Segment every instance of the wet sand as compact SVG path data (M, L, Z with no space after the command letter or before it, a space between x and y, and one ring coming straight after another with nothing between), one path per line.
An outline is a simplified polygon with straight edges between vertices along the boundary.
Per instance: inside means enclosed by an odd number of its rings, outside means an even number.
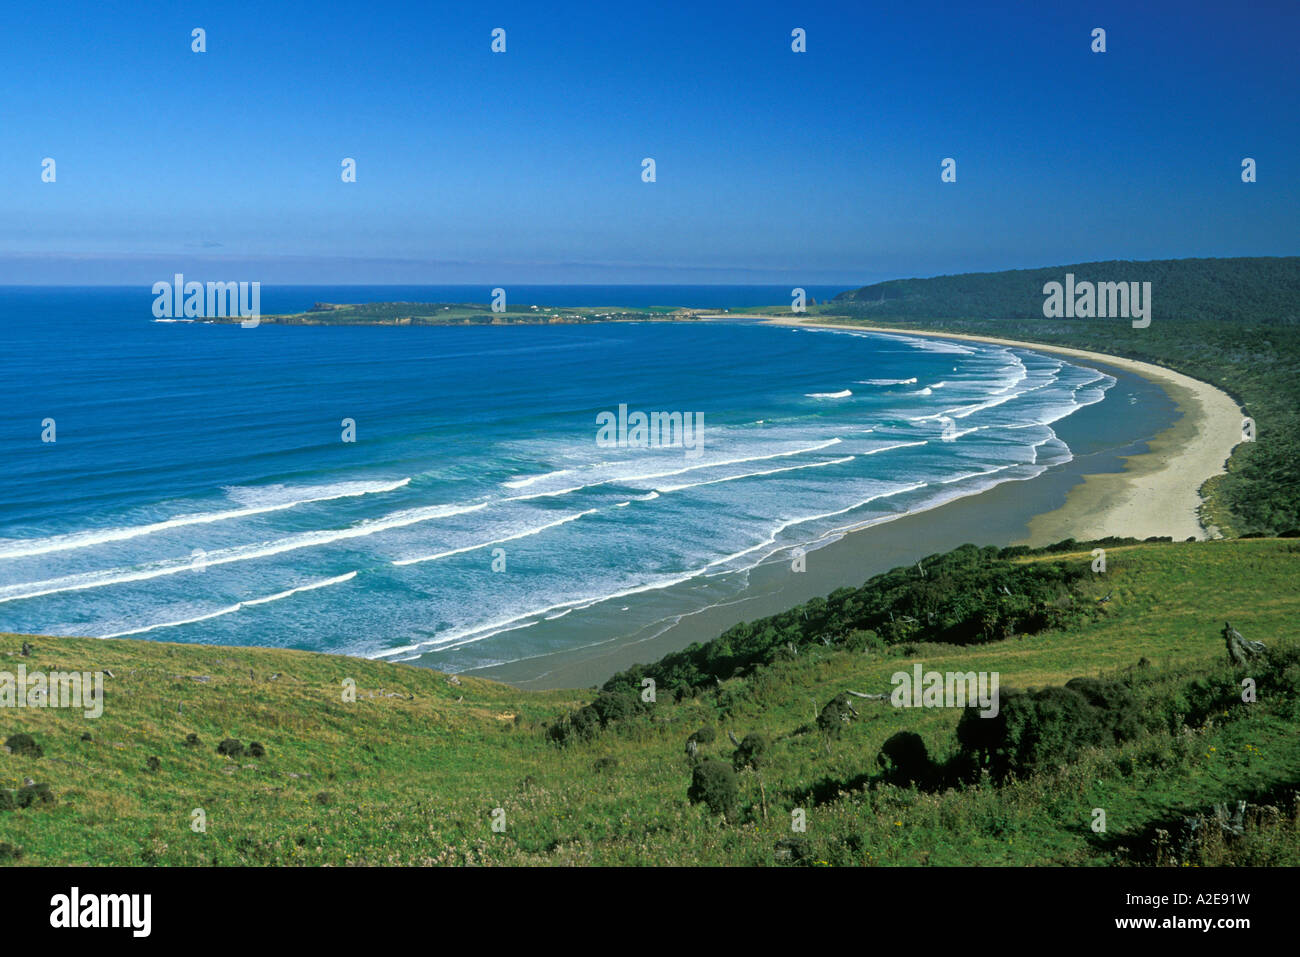
M920 333L862 325L854 328L939 338L980 341L1064 355L1133 372L1161 386L1184 414L1178 423L1152 440L1146 452L1127 458L1123 472L1088 474L1082 486L1072 491L1064 506L1033 520L1030 538L1035 544L1073 537L1081 540L1115 535L1140 538L1167 535L1177 539L1212 537L1199 523L1200 489L1206 480L1225 471L1225 464L1234 447L1241 442L1243 414L1234 399L1210 384L1153 364L1076 349L964 334ZM784 318L771 321L780 324L843 330L844 325L829 325Z
M1144 435L1141 423L1125 439L1089 449L1089 415L1115 416L1112 397L1056 423L1055 429L1077 454L1074 460L1029 480L1003 483L983 492L848 534L807 554L805 571L796 573L785 560L752 569L747 587L737 600L689 614L672 624L540 657L475 669L469 673L529 688L591 687L632 664L650 662L695 642L707 642L736 623L773 614L846 585L858 585L875 574L965 544L1046 544L1068 538L1172 536L1175 540L1208 537L1197 518L1200 485L1219 471L1241 435L1241 412L1233 400L1215 387L1148 363L1065 348L954 334L944 338L971 339L1072 356L1120 378L1139 376L1167 395L1170 411L1154 431ZM844 327L789 320L775 321L842 331Z

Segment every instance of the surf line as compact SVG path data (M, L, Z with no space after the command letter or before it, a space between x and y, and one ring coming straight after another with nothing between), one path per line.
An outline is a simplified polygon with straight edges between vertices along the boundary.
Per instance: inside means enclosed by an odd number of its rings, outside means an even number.
M594 513L598 510L594 508L573 514L535 528L488 542L465 546L425 556L392 561L393 566L404 566L431 561L512 541L538 534L544 531L576 520L586 515Z

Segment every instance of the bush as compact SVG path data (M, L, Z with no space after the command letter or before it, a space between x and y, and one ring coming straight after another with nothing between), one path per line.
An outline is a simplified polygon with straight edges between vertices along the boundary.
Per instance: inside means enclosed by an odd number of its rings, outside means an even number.
M844 648L849 651L856 652L876 651L885 648L885 642L874 629L855 629L844 642Z
M1136 737L1142 731L1138 707L1129 687L1122 682L1085 677L1077 677L1068 681L1065 686L1083 695L1091 705L1105 712L1107 724L1117 743Z
M191 733L186 736L185 741L186 745L193 747L198 746L202 743L196 733Z
M601 727L606 727L615 721L624 720L633 716L638 713L639 699L629 695L609 692L601 692L590 706L599 720Z
M0 811L10 811L15 809L18 805L13 791L8 789L0 789Z
M38 758L43 757L43 749L29 733L18 733L6 738L5 745L14 755Z
M570 721L572 728L572 733L581 740L587 740L595 736L600 728L600 721L599 716L593 708L588 705L580 709L571 716Z
M777 840L774 849L774 857L777 862L788 862L797 863L811 859L812 855L810 843L806 837L799 835L795 835Z
M248 748L248 755L254 758L263 758L266 753L264 746L259 742L251 742Z
M594 701L550 726L546 732L548 740L562 747L574 741L590 741L602 730L613 724L634 717L646 708L637 695L618 691L606 691L600 693Z
M987 767L997 780L1012 774L1028 774L1046 767L1064 765L1074 759L1082 749L1119 743L1137 736L1141 730L1140 714L1129 688L1121 682L1079 677L1062 686L1052 686L1031 692L1003 691L997 716L983 718L976 707L966 708L958 724L957 735L967 767Z
M747 734L733 754L733 766L735 770L739 771L746 767L750 767L758 771L765 762L768 749L768 741L764 736L758 733Z
M884 769L891 782L903 786L915 783L928 784L936 772L922 738L913 731L899 731L884 742L877 757L877 764Z
M217 745L217 753L230 757L241 757L244 753L244 747L238 739L228 738L223 740Z
M711 726L705 725L693 733L688 740L694 741L698 744L711 744L716 738L716 730Z
M713 812L729 817L733 817L738 797L738 787L735 772L729 764L716 759L709 759L696 766L692 773L692 781L688 791L688 799L693 803L705 803Z
M825 733L832 736L838 736L845 726L850 723L856 712L851 704L849 694L841 693L831 700L821 711L817 720L818 727Z
M653 677L659 687L677 689L679 700L688 689L713 688L718 681L750 673L777 660L797 658L800 650L826 641L855 650L917 642L968 645L1042 631L1089 620L1102 614L1094 602L1080 601L1084 583L1092 581L1089 563L1076 558L1024 563L1008 560L1016 554L1051 554L1082 549L1078 542L1067 540L1046 549L1011 551L965 545L947 553L923 559L924 577L910 564L873 577L861 587L840 589L773 616L733 626L713 641L670 653L651 666L641 665L613 676L603 687L606 691L633 692L643 677Z
M56 798L48 784L38 783L19 788L16 794L16 804L22 808L28 808L34 805L52 805L56 804Z

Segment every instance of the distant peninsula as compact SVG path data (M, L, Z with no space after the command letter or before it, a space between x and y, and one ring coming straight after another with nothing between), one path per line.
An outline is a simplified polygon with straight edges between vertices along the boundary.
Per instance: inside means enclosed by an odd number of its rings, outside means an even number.
M565 324L622 321L687 321L703 317L709 310L657 307L632 310L620 307L558 307L533 305L511 306L495 312L489 304L388 302L345 304L318 302L305 312L260 316L260 323L291 325L361 326L365 325L430 326ZM242 317L237 315L228 317L210 317L198 321L217 323L239 323Z

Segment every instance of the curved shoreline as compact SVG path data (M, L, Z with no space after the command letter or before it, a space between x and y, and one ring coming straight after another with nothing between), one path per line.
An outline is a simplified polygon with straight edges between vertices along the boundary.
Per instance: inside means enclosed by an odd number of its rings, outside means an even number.
M1143 538L1168 535L1175 539L1218 537L1216 528L1204 528L1200 522L1201 488L1209 479L1226 471L1226 461L1242 438L1242 410L1230 396L1211 384L1151 363L1068 347L960 333L945 333L844 323L830 324L798 319L762 317L773 324L841 331L848 329L896 335L974 341L1063 355L1124 369L1142 377L1162 388L1183 414L1177 422L1148 441L1146 452L1124 457L1123 471L1083 475L1083 483L1070 491L1064 506L1033 518L1026 544L1045 544L1071 537L1084 540L1113 536Z
M1000 483L983 491L846 534L808 555L807 575L787 575L783 562L755 568L745 591L734 600L688 614L667 628L635 630L589 645L468 670L468 674L503 681L529 690L597 686L611 675L638 662L652 661L695 642L710 641L737 622L774 614L845 585L857 585L881 571L970 542L983 545L1047 544L1069 538L1170 536L1178 539L1206 537L1197 518L1200 485L1220 470L1232 447L1240 440L1240 412L1233 400L1215 387L1148 363L1074 349L964 334L934 334L939 337L971 340L1041 352L1057 352L1097 365L1102 370L1139 379L1168 398L1174 416L1149 433L1132 432L1122 442L1076 458L1033 479ZM732 314L718 319L752 318L837 332L866 331L921 338L932 334L876 327L820 324L814 322Z

